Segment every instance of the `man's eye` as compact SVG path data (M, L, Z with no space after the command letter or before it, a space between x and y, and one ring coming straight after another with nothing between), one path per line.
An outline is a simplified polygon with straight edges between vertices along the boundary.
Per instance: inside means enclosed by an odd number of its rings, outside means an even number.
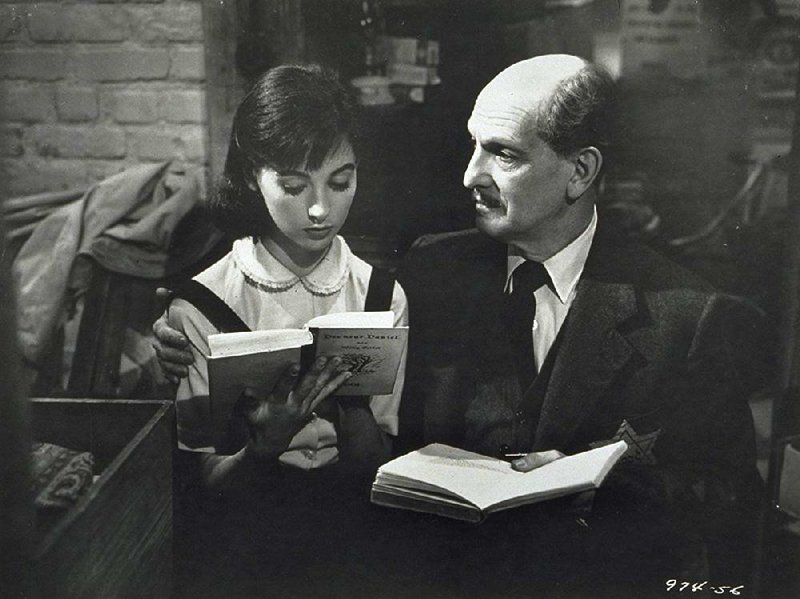
M499 161L505 164L512 164L517 161L516 160L515 156L504 153L499 153L498 152L497 157Z

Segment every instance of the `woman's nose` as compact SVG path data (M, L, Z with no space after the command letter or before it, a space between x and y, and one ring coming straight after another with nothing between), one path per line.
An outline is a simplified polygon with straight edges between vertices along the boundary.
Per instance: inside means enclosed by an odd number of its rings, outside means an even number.
M330 202L325 192L314 191L312 197L311 202L308 207L308 216L311 221L317 223L323 222L327 217L330 211Z

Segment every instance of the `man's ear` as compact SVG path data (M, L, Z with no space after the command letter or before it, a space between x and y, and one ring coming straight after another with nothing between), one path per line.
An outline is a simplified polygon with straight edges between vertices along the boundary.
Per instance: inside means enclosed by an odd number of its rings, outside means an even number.
M577 201L593 184L597 179L601 170L603 162L602 152L594 146L590 146L579 150L573 157L574 171L567 184L567 198L570 203Z

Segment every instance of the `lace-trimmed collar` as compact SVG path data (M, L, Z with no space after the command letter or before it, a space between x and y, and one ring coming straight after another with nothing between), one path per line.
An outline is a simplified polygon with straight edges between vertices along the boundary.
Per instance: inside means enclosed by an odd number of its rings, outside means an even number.
M242 273L248 283L266 291L284 291L300 284L311 293L324 296L331 295L339 291L343 286L349 274L350 268L350 250L343 238L336 236L327 253L314 270L303 277L296 275L282 264L261 244L250 237L236 240L233 245L232 253L235 264Z

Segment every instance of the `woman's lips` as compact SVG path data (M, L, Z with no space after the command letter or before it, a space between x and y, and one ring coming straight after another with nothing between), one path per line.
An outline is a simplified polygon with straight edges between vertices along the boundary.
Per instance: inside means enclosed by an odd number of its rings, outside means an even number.
M332 228L331 226L314 226L304 228L304 231L306 231L307 235L313 239L322 239L328 235Z

